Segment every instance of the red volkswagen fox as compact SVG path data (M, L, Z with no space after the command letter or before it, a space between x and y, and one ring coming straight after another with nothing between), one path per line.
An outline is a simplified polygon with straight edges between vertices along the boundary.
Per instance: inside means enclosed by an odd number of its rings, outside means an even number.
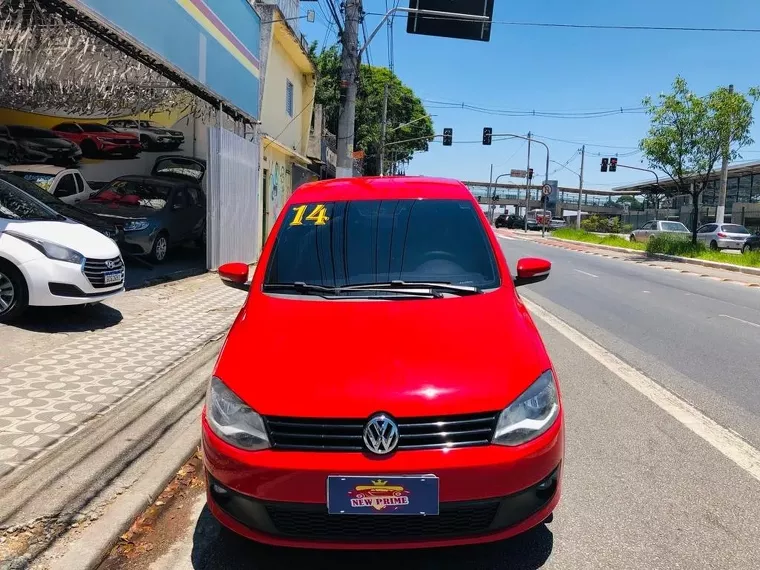
M202 439L210 510L226 528L262 543L297 547L359 549L432 547L493 541L517 535L545 521L559 502L564 444L563 412L557 379L539 333L514 287L547 278L550 262L532 258L519 260L513 279L497 240L476 200L461 182L419 177L341 179L311 183L298 188L280 215L249 284L246 264L227 264L218 270L225 283L250 291L246 302L231 328L211 379L202 420ZM504 359L485 358L483 339L500 347Z

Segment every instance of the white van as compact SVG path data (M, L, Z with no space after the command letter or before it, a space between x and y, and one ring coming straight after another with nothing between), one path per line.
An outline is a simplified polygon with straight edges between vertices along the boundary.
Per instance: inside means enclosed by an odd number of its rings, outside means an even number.
M95 230L62 216L6 181L0 179L0 323L9 321L19 316L29 306L61 306L97 303L124 292L125 269L119 249L114 241Z

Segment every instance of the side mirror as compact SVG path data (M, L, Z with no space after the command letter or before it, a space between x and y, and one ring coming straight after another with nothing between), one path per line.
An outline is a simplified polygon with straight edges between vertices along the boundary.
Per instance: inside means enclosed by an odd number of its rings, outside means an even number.
M516 287L542 281L548 278L551 268L551 262L540 258L523 258L518 261L517 266L517 275L514 281Z
M236 263L228 263L219 267L218 272L221 279L224 284L231 287L245 291L248 291L250 287L248 283L249 266L244 263L234 262Z

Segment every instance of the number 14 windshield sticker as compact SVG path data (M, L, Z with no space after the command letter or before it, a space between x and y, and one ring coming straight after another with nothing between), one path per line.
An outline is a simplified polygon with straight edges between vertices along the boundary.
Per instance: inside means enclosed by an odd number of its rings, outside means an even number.
M289 226L300 226L304 225L304 221L313 223L313 225L325 225L330 218L327 215L327 210L323 204L318 204L313 207L310 213L306 214L309 207L308 205L303 205L293 208L295 215Z

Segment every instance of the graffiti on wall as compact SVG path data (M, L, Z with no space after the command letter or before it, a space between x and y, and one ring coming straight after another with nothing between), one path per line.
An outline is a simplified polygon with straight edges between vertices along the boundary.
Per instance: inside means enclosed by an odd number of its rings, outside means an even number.
M268 186L270 191L270 203L272 204L273 216L273 220L277 219L286 199L286 189L290 188L289 177L289 173L283 163L275 161L269 175L270 178Z

